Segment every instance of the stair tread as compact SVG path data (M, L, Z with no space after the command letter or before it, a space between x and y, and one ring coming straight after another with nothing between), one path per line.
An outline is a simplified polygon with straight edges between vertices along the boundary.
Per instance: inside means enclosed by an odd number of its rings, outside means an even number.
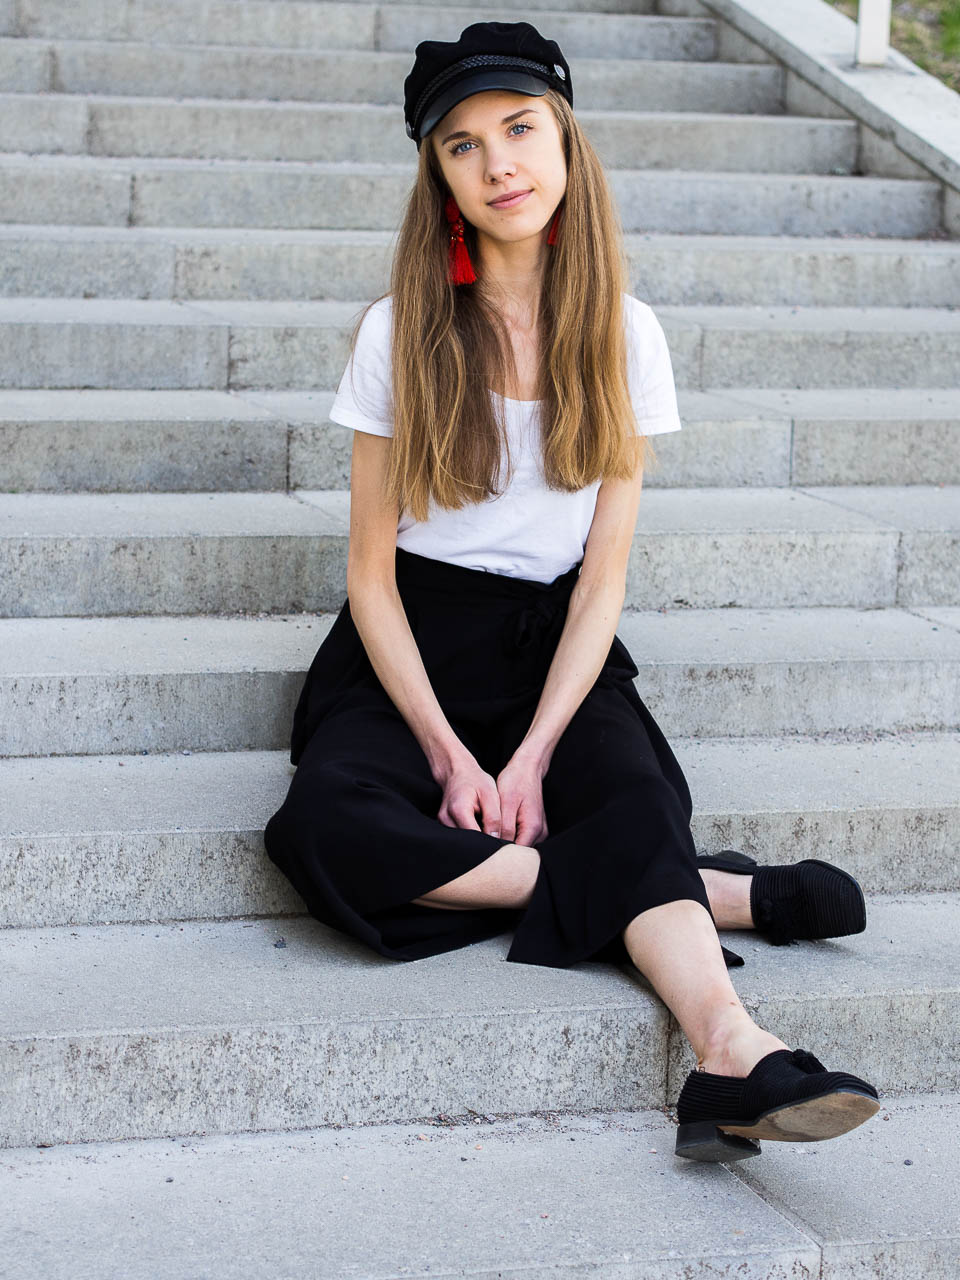
M506 934L413 963L386 962L363 945L305 915L273 919L11 928L0 931L0 959L9 980L0 991L0 1035L21 1041L29 1037L162 1030L177 1035L188 1028L261 1027L289 1022L355 1021L363 1018L440 1019L458 1013L493 1016L534 1006L547 1018L589 1001L597 1009L660 1004L618 967L587 962L564 969L504 962L510 939ZM749 955L749 963L732 975L743 1001L852 1001L876 995L925 991L960 997L960 978L954 960L954 940L960 927L960 893L871 895L867 932L840 939L773 948L743 932L723 932L725 942Z
M210 752L181 751L135 755L0 758L0 793L17 799L0 812L0 841L16 837L87 836L93 833L258 832L282 799L293 771L286 751ZM921 732L847 739L760 737L729 739L671 738L671 746L691 784L696 815L785 811L924 808L960 809L960 737L954 732Z
M324 421L334 398L335 391L257 391L98 389L0 389L0 422L165 420L286 419L315 423ZM681 420L710 419L780 418L911 421L960 419L960 388L787 388L733 387L700 391L680 387L677 391Z
M349 326L368 303L339 300L287 300L213 299L189 300L38 297L19 296L0 299L0 324L75 324L290 325ZM960 308L917 306L800 306L757 304L745 306L656 304L655 311L662 321L714 330L751 329L767 331L830 332L841 330L914 333L932 330L960 334Z
M673 1158L674 1124L659 1111L611 1111L502 1118L471 1115L414 1123L138 1141L81 1144L52 1150L20 1149L0 1153L4 1198L12 1219L29 1232L31 1260L54 1280L88 1270L98 1275L122 1247L126 1277L151 1280L159 1274L211 1273L237 1280L275 1270L280 1239L286 1272L319 1276L401 1274L412 1279L451 1273L469 1257L471 1268L513 1278L562 1267L571 1276L603 1270L625 1276L656 1275L666 1280L708 1272L756 1280L776 1274L821 1274L821 1264L869 1269L889 1260L922 1274L947 1274L957 1249L960 1210L953 1154L960 1139L960 1095L939 1093L885 1099L879 1116L820 1152L815 1144L765 1143L762 1158L697 1172L697 1231L690 1232L690 1166ZM162 1200L163 1230L158 1230L158 1199ZM624 1195L624 1170L629 1170L630 1194Z
M108 537L128 535L164 537L314 535L344 538L348 530L350 493L342 490L299 490L289 494L279 492L175 493L0 493L0 537ZM818 532L889 533L894 530L939 532L960 529L960 485L811 486L649 489L640 506L635 538L678 533Z
M227 1280L258 1277L276 1270L279 1244L283 1275L310 1275L322 1280L351 1276L446 1276L471 1272L515 1278L562 1270L565 1275L609 1274L677 1280L695 1273L755 1280L776 1274L819 1274L819 1245L727 1170L717 1167L698 1181L696 1232L690 1232L690 1170L672 1156L674 1124L658 1111L535 1116L509 1120L465 1116L455 1125L382 1125L183 1139L98 1143L0 1152L0 1179L7 1213L29 1240L31 1262L54 1280L82 1273L100 1276L122 1249L124 1275L131 1280L154 1280L159 1275L214 1274ZM954 1127L950 1103L936 1107L943 1142ZM41 1216L41 1206L53 1204L58 1212Z
M185 109L203 107L219 111L228 110L249 113L266 110L276 114L303 112L324 116L333 112L378 117L393 123L397 117L397 104L343 101L306 101L295 99L225 99L220 97L116 94L97 92L66 93L62 92L5 92L0 89L0 108L21 102L62 104L66 109L81 103L118 109L128 106L166 106ZM701 127L709 123L728 123L742 128L760 124L773 125L785 132L793 130L802 133L815 129L843 133L857 132L858 122L852 119L800 114L686 111L580 108L576 115L587 123L592 119L623 119L646 124L693 126ZM684 63L682 67L695 69L698 64Z
M205 158L170 156L113 156L44 152L0 151L0 171L7 168L100 170L126 173L185 169L200 172L237 171L248 173L259 171L269 175L287 172L315 173L322 176L347 175L368 177L395 175L407 178L415 173L414 162L292 160L288 159L265 160L216 157ZM940 190L935 179L890 177L879 175L800 173L755 173L740 171L656 168L652 169L607 166L608 170L619 175L647 175L656 181L675 180L687 182L710 181L725 184L742 196L746 184L753 180L777 184L793 191L801 180L806 184L825 184L850 183L868 190Z
M0 224L0 241L76 241L96 243L149 243L235 245L315 245L326 247L345 245L389 249L395 234L384 230L324 228L292 228L173 226L108 226L10 222ZM838 257L868 257L911 254L929 254L953 260L960 257L960 241L920 237L882 237L863 235L827 236L716 234L626 231L623 239L628 250L651 249L752 251L782 255L822 253Z
M891 661L899 663L954 662L960 658L960 608L870 609L813 606L806 608L759 609L735 608L624 611L617 631L641 667L651 665L685 668L699 663L754 663L793 664L847 661L867 665ZM333 620L333 614L295 614L284 616L162 616L87 618L0 618L0 678L53 675L111 675L185 671L304 671Z

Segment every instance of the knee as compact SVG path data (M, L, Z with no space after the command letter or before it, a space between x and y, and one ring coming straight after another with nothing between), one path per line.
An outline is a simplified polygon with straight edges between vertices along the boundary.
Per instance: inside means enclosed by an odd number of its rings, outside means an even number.
M471 870L413 901L420 905L466 910L480 908L523 908L528 905L540 871L540 854L532 847L512 844L503 846Z

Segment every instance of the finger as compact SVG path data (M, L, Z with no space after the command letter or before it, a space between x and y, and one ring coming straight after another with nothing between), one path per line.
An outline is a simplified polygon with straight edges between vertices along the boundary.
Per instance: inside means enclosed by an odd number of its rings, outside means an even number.
M515 842L519 845L529 845L531 837L533 836L535 823L527 816L529 810L522 799L518 803L517 813Z
M478 789L477 798L478 808L481 813L483 824L482 829L488 834L500 837L502 828L501 823L501 811L499 795L495 785L491 784Z
M456 826L464 829L481 830L476 818L477 805L475 800L471 800L470 792L462 793L450 802L450 811L455 821Z
M510 842L517 842L517 802L509 798L504 798L501 794L500 799L500 812L501 816L500 829L500 838Z

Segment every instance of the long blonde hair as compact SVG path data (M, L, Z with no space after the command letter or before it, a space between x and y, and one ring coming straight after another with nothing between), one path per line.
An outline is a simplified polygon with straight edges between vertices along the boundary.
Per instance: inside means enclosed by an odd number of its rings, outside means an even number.
M512 471L504 425L494 408L488 389L505 393L507 372L516 379L513 349L497 306L484 296L480 275L476 283L454 287L448 280L449 225L444 214L448 190L429 136L420 148L418 172L400 228L391 268L392 322L391 355L394 433L386 483L389 497L419 521L427 519L430 497L442 508L456 509L501 493ZM628 291L629 273L622 229L601 163L564 97L551 88L543 96L556 113L567 162L567 182L557 243L551 245L540 298L538 390L544 478L549 488L575 491L603 477L628 477L654 453L646 437L636 435L636 421L629 394L623 294ZM464 219L465 241L476 269L478 264L476 229ZM351 350L363 319L373 302L362 313L353 332Z

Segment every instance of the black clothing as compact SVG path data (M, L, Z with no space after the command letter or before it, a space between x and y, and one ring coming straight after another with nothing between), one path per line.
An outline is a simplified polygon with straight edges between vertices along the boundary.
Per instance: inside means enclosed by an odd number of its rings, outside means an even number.
M638 670L623 643L615 637L599 677L566 727L542 784L548 836L537 846L542 864L527 907L446 910L411 902L474 868L509 841L482 832L445 826L436 818L443 796L417 740L374 673L346 602L312 662L294 716L290 759L298 766L284 803L265 828L266 853L301 894L312 917L362 941L386 957L411 961L514 930L506 960L563 968L585 959L632 965L620 932L640 911L671 901L690 898L709 908L690 830L691 798L681 767L632 683ZM458 737L494 779L508 761L530 725L561 632L580 564L547 584L430 559L396 548L397 588L437 699Z

